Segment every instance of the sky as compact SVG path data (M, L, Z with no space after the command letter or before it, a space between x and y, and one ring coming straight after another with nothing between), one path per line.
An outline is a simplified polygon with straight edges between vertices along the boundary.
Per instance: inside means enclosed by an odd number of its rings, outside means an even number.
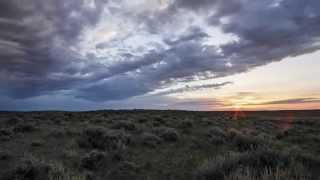
M320 109L320 1L315 0L200 0L29 0L0 1L0 110L70 110L75 111L105 109L173 109L196 110L238 110Z

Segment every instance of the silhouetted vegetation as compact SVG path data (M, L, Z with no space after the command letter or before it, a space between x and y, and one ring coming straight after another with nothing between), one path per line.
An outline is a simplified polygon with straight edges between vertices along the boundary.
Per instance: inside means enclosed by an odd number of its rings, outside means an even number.
M289 179L298 180L317 180L320 176L320 111L286 111L264 112L244 112L244 116L237 119L233 116L233 112L197 112L175 111L153 111L136 110L132 111L59 112L38 112L18 113L0 112L0 180L102 180L106 179L117 180L217 180L223 179L228 180L285 180ZM284 121L288 113L291 117L290 121Z

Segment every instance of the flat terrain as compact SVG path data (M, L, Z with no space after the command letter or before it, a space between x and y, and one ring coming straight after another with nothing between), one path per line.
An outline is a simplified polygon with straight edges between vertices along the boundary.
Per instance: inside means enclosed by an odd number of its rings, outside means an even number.
M0 180L7 180L126 180L212 180L219 179L232 180L261 179L266 180L273 179L282 180L292 179L296 180L313 179L320 179L320 111L285 111L263 112L198 112L176 111L154 111L134 110L128 111L63 112L0 112Z

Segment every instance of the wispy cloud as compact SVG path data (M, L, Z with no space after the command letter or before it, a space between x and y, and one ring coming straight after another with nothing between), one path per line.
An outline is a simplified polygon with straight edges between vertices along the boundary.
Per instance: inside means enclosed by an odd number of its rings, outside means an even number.
M295 104L312 103L320 103L320 99L318 98L294 98L292 99L287 99L281 100L269 101L258 103L249 103L245 105L248 105L278 105L291 104Z
M222 88L222 87L233 83L231 82L222 82L224 83L209 84L197 85L191 86L187 85L183 87L174 89L167 90L152 94L153 95L168 95L172 94L188 92L200 90L207 89L218 89Z
M175 109L181 109L198 110L211 110L216 109L214 110L225 109L227 106L227 104L222 100L217 99L213 98L208 98L206 99L190 99L180 100L178 99L174 101L177 101L169 104L168 103L168 107Z

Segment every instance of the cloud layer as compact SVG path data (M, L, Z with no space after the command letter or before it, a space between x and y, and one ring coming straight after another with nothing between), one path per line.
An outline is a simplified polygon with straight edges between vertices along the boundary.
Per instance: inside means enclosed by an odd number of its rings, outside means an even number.
M264 1L242 0L139 0L135 1L121 0L34 0L27 1L12 0L0 2L0 95L15 99L21 99L46 95L64 94L71 97L98 102L127 99L135 96L144 95L163 88L169 88L179 82L192 82L201 79L213 79L248 71L256 67L260 66L289 57L313 52L320 48L320 2L316 0L303 1L299 0L274 0ZM183 89L173 89L169 92L190 90L188 87ZM207 88L216 86L202 85ZM191 91L201 88L196 86Z

